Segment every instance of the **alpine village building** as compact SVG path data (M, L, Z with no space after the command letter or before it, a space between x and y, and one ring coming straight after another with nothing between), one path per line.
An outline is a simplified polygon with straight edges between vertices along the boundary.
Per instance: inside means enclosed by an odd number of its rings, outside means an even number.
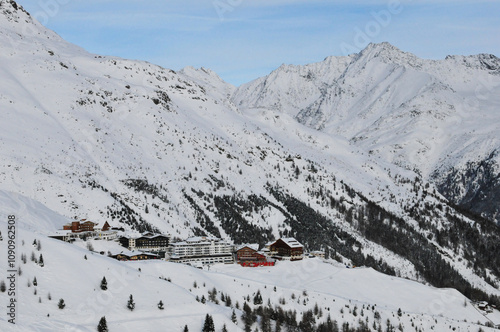
M236 251L236 259L238 263L242 266L254 267L261 266L275 266L275 261L271 259L262 252L260 252L257 250L259 246L258 244L247 244L245 245L241 245Z
M158 252L166 252L168 248L170 240L168 235L162 234L154 234L149 232L137 237L125 237L125 236L118 238L121 245L129 250L136 250Z
M210 237L203 237L191 237L184 241L173 243L169 246L168 253L168 260L174 262L198 265L205 265L217 263L234 263L233 254L233 245L226 241L221 239Z
M303 260L303 245L294 238L281 238L276 241L270 245L270 256L276 259L281 260L289 260L293 261L298 260Z

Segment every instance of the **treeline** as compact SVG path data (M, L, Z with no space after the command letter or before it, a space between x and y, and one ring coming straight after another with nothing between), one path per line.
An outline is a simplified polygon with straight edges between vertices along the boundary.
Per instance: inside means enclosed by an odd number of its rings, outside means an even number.
M254 225L245 219L244 214L246 212L252 211L257 205L249 199L241 199L235 196L214 196L215 217L220 220L222 227L227 234L231 236L235 243L244 243L255 242L263 244L273 239L272 228L265 228Z

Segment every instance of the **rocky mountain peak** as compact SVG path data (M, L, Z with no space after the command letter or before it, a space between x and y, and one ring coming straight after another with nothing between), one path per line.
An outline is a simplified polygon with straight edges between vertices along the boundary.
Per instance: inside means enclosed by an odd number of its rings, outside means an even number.
M21 6L16 2L13 0L0 0L0 13L4 17L9 21L12 21L17 22L21 19L23 18L26 20L30 20L31 22L31 17L29 13Z

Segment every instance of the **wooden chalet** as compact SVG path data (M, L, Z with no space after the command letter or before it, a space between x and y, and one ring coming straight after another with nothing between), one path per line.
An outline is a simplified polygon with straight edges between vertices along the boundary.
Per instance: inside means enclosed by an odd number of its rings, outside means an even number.
M100 226L102 232L109 231L111 227L107 221L106 221L101 225Z
M264 266L274 266L275 262L268 259L266 255L258 251L258 244L254 245L243 245L239 247L236 251L236 258L239 265L251 267Z
M271 256L279 260L299 260L303 259L303 245L294 238L281 238L276 241L270 245L270 252Z
M130 261L143 260L160 259L160 256L155 254L136 251L124 251L115 254L111 254L110 257L114 258L121 261Z
M237 249L236 254L237 260L238 262L253 261L264 261L268 258L267 257L261 253L258 252L253 246L249 245L244 245Z
M65 225L63 225L63 230L72 230L70 231L74 233L83 232L93 232L95 227L99 224L92 222L85 219L81 219L80 221L74 221Z

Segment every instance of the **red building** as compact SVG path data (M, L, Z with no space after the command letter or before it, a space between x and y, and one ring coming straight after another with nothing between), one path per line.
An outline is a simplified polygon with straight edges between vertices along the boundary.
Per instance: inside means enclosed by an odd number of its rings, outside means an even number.
M105 232L103 231L109 231L111 227L110 226L108 222L106 220L101 229L101 231Z
M237 261L240 265L245 266L251 267L264 266L274 266L274 261L269 261L267 256L257 251L258 245L243 245L236 251Z
M63 230L70 230L74 233L83 232L92 232L94 231L94 227L98 225L97 223L92 222L85 219L81 219L80 221L74 221L70 223L63 226ZM108 227L109 229L109 224Z
M303 259L303 245L294 238L281 238L276 241L270 245L270 250L271 256L277 259L292 260L299 260Z
M259 252L253 248L249 246L245 245L240 248L236 251L237 259L238 262L251 261L266 261L267 257Z

